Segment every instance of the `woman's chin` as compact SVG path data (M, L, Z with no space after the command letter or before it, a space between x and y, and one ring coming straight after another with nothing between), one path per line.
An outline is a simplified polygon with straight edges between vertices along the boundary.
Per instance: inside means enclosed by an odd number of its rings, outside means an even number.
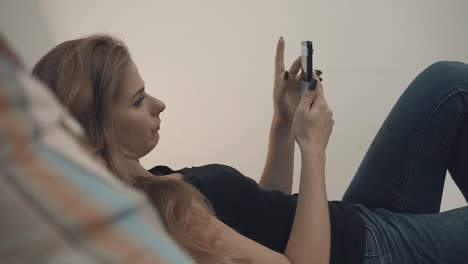
M149 146L148 147L147 151L143 156L147 155L149 153L156 148L157 145L159 141L159 134L157 134L152 140Z
M153 145L154 146L152 146L150 151L156 147L159 141L160 137L159 133L157 132L154 138Z
M157 135L150 140L145 147L140 148L139 147L137 151L135 148L133 152L132 150L132 155L127 155L125 156L130 156L136 159L138 159L142 158L148 154L153 150L154 150L157 145L159 141L159 135Z

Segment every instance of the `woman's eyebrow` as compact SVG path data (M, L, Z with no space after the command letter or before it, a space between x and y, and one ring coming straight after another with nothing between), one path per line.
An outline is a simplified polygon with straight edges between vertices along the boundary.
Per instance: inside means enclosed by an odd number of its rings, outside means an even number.
M144 91L145 87L144 86L142 87L133 95L131 99L133 100L135 97Z

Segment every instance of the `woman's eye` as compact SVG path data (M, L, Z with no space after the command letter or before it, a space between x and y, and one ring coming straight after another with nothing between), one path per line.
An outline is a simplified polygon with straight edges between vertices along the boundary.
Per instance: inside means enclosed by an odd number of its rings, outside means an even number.
M145 97L146 96L141 96L134 104L134 106L138 107L141 106Z

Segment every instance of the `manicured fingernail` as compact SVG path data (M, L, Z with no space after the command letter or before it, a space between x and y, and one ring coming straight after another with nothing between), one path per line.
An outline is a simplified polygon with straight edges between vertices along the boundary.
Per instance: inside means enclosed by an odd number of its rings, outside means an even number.
M322 71L317 69L316 71L315 69L315 73L318 75L316 76L320 76L322 73Z
M309 83L308 88L309 90L314 91L316 89L317 81L318 80L312 79L313 80Z
M284 74L284 79L286 82L289 78L289 73L287 70Z
M322 83L323 79L323 78L319 77L319 79Z

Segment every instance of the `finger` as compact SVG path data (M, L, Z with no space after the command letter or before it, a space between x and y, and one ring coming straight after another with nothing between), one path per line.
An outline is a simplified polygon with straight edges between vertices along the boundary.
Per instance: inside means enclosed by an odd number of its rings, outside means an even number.
M323 82L323 78L319 77L321 76L323 72L321 70L317 69L316 68L315 73L318 77L318 80L319 78L320 82Z
M305 90L303 96L302 94L301 100L298 107L299 108L307 112L308 112L312 105L318 94L318 92L316 88L317 84L318 84L316 80L312 80L308 85L308 86Z
M323 87L321 83L321 81L318 76L314 73L313 74L313 79L317 82L316 87L318 95L319 96L324 97Z
M276 74L279 74L285 71L284 62L284 54L285 42L283 37L281 36L278 41L276 50L275 61L275 70Z
M289 72L294 76L297 76L298 73L301 68L301 56L299 56L293 63L290 68Z
M280 86L279 91L279 96L280 98L284 98L287 91L287 87L289 79L289 75L290 75L288 71L286 71L283 76L283 80Z
M304 72L303 72L302 68L299 63L300 71L298 75L297 73L298 78L303 81L306 81L306 77ZM323 77L322 79L320 76L322 73L323 72L319 70L315 70L315 74L317 75L319 80L322 81L323 81ZM291 70L290 71L291 73Z

